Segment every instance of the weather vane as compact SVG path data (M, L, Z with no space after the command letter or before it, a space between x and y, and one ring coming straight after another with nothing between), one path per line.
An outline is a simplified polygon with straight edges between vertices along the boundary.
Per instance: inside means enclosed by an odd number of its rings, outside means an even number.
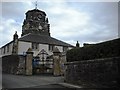
M35 3L35 9L37 9L37 0Z

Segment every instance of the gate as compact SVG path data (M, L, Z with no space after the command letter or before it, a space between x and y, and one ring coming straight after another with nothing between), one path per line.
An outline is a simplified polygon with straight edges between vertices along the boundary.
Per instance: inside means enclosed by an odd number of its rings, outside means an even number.
M53 74L53 55L48 55L44 49L42 49L38 55L38 56L33 58L33 74L37 74L46 73ZM45 57L45 55L46 55L46 56Z

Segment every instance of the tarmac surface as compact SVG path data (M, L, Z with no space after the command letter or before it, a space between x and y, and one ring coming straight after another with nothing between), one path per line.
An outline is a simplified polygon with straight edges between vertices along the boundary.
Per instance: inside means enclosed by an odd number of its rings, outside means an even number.
M43 88L47 88L52 87L50 88L54 87L53 88L57 86L60 88L60 87L64 87L63 86L59 86L58 83L60 83L64 82L64 77L58 76L60 77L55 77L52 75L37 75L29 76L17 75L7 74L3 74L2 77L2 87L5 88L27 88L31 87L38 88L36 87Z
M34 75L30 76L18 75L7 74L3 74L2 77L2 90L18 90L16 89L21 90L27 90L25 89L30 90L37 90L35 89L39 90L48 89L50 90L63 89L61 90L66 89L64 90L68 89L69 90L70 88L74 88L76 90L75 88L80 88L82 87L71 85L73 84L64 83L64 77L62 76L58 76L56 77L52 75Z

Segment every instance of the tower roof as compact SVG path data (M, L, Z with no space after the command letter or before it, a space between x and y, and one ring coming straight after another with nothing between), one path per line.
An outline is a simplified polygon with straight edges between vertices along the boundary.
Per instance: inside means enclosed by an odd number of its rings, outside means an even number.
M22 28L22 32L21 36L25 35L29 33L32 33L44 35L48 35L49 37L50 33L50 25L48 21L48 18L46 17L46 13L43 11L36 8L32 10L28 10L26 13L26 18L24 20Z
M33 13L38 12L39 12L44 14L46 17L46 13L43 11L38 9L34 9L32 10L28 10L26 13L26 14L31 13L35 12Z

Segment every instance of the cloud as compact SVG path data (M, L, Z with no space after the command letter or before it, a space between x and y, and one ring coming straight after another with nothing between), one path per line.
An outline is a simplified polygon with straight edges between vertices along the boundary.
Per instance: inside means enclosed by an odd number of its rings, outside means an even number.
M46 12L47 16L49 19L51 36L71 44L74 46L77 40L79 41L81 45L86 42L93 43L101 42L102 41L117 38L118 32L118 11L117 13L118 8L117 3L114 2L110 3L90 2L79 2L71 1L73 2L68 2L65 0L60 1L52 0L52 2L48 0L46 1L40 1L38 0L38 9L40 9ZM25 18L25 12L26 12L31 9L34 9L35 7L35 2L26 1L26 2L7 2L2 3L2 21L4 21L6 22L2 22L0 26L0 35L2 36L6 36L3 41L1 38L2 42L1 46L2 45L3 45L11 40L14 33L17 30L20 38L20 36L22 31L22 25L23 21Z
M15 32L16 31L17 31L19 36L21 35L21 29L20 31L21 26L20 23L16 22L14 19L10 19L6 20L2 19L2 21L6 21L1 23L0 24L0 33L1 31L0 36L3 38L0 38L0 42L1 40L3 45L4 44L7 43L13 40L13 35Z
M118 27L117 23L117 3L82 3L83 6L81 10L80 7L71 7L67 5L64 3L62 3L61 7L60 5L49 7L49 13L54 16L56 16L56 19L55 17L53 18L52 16L51 26L52 24L51 29L52 35L57 38L59 38L67 42L71 42L72 40L72 45L74 40L74 44L78 39L81 43L88 42L94 43L98 42L111 39L113 38L117 38ZM79 5L81 5L81 4L81 3L77 3ZM87 8L88 9L83 9L83 8ZM71 4L70 1L69 4ZM97 9L97 10L94 9L98 8ZM76 5L76 3L74 4ZM73 5L73 2L72 3Z
M50 10L46 10L49 12L50 16L51 19L52 17L52 21L50 22L51 24L51 32L52 36L57 37L55 38L60 38L64 40L66 39L67 41L68 37L69 39L73 40L72 39L74 38L69 38L69 36L70 37L74 36L73 37L77 35L79 35L79 33L78 32L84 28L82 27L84 27L88 24L89 24L91 18L90 17L88 14L89 13L85 13L79 10L79 11L73 8L72 8L64 3L62 1L62 4L55 4L54 6L47 8ZM54 17L55 16L57 17ZM57 32L59 33L56 33Z

